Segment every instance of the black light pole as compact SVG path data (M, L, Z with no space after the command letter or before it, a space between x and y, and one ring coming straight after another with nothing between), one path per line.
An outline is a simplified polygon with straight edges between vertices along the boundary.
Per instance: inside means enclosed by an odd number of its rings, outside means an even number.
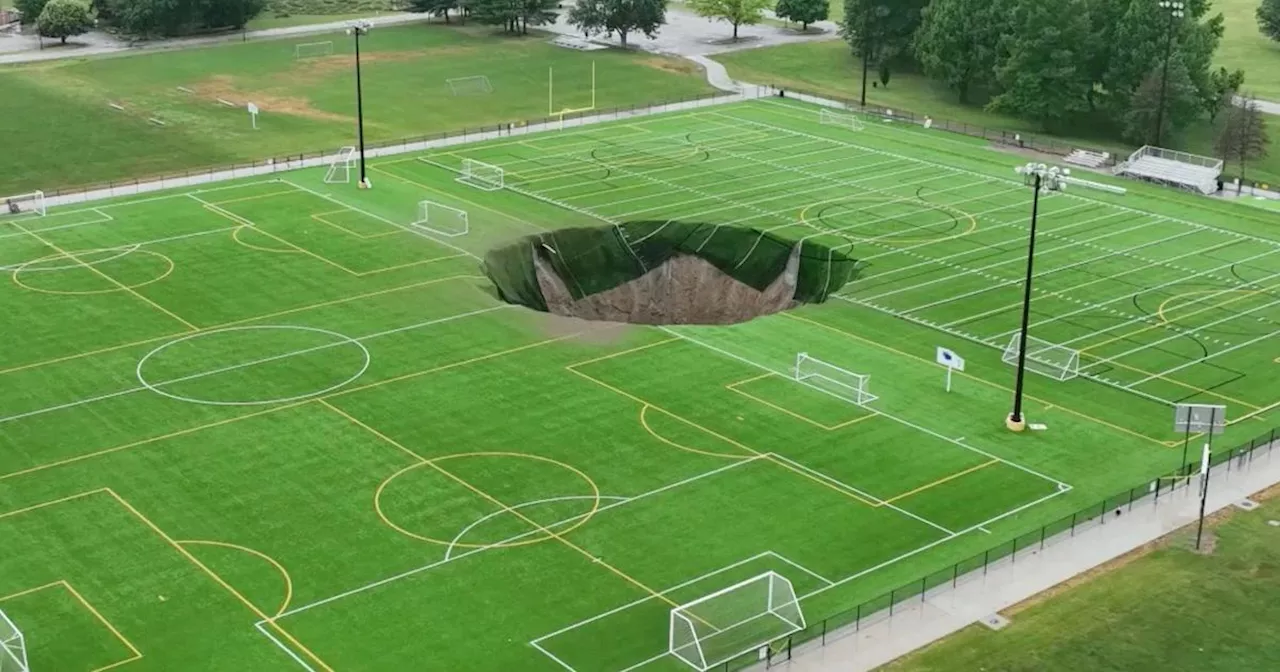
M862 67L861 94L860 103L861 107L865 108L867 104L867 87L868 65L870 54L870 44L868 32L869 26L870 0L864 0L861 33L860 37L862 44L862 55L861 53Z
M1213 434L1217 426L1216 419L1217 408L1211 411L1208 435L1202 459L1202 476L1200 509L1195 549L1200 550L1201 546L1205 513L1211 472L1211 448Z
M1155 135L1155 146L1159 146L1161 142L1162 130L1166 99L1168 72L1172 49L1175 20L1181 18L1184 14L1185 4L1179 0L1162 0L1158 3L1161 9L1168 11L1169 16L1166 30L1165 51L1162 72L1160 96L1159 97Z
M349 26L348 33L354 36L355 54L357 117L358 146L360 165L360 177L359 186L364 190L371 186L368 180L366 171L365 148L363 122L363 107L360 52L360 36L366 34L373 25L366 21L359 21Z

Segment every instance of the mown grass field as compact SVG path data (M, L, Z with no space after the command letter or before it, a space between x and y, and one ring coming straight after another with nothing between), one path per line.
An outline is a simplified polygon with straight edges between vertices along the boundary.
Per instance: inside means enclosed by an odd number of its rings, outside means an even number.
M355 87L351 37L338 33L283 40L243 43L127 57L63 61L0 69L0 115L9 131L26 140L9 144L8 159L0 173L0 194L45 190L215 166L293 153L327 151L355 143ZM497 35L487 28L457 28L418 24L374 31L363 41L367 139L371 142L546 117L548 68L555 68L557 108L590 106L590 74L593 61L597 68L597 104L601 109L706 93L709 87L691 63L612 50L584 53L551 46L544 37L510 38ZM494 92L481 96L453 96L445 80L476 75L488 76ZM295 43L333 41L335 56L295 61ZM260 130L253 131L244 104L251 101L261 106Z
M1280 665L1280 648L1270 627L1280 615L1277 611L1276 557L1280 554L1280 531L1266 522L1280 517L1280 507L1273 500L1252 513L1232 512L1227 520L1205 528L1217 539L1211 556L1192 553L1194 530L1178 533L1159 549L1044 602L1013 614L1013 623L998 634L977 626L886 667L887 672L938 672L962 669L983 669L994 672L1034 669L1049 672L1088 669L1100 671L1150 669L1193 672L1273 669Z
M1055 196L1043 203L1034 334L1090 352L1076 380L1029 379L1027 415L1050 429L1017 436L1003 429L1013 375L999 351L1014 313L1030 192L1010 179L1013 159L961 137L878 124L859 132L819 123L816 109L769 99L374 161L372 191L323 182L321 169L61 209L0 223L0 306L15 325L0 356L0 518L0 607L26 630L34 669L92 670L120 663L137 670L679 670L683 664L665 655L671 607L769 570L791 579L811 624L1174 469L1180 456L1165 401L1180 397L1230 405L1229 444L1277 424L1273 342L1280 241L1261 211L1138 187L1123 199ZM828 303L728 327L616 327L567 322L496 301L476 262L488 248L529 232L641 217L756 226L794 238L837 236L871 264L865 276ZM795 382L789 370L799 351L870 376L878 401L862 408ZM471 233L444 239L412 225L424 198L468 210ZM453 181L463 157L504 166L508 189L485 193ZM932 355L939 344L960 351L970 363L948 394ZM959 329L929 327L911 305L938 301L934 323L982 315Z
M1217 55L1218 63L1231 69L1240 68L1246 71L1246 88L1256 94L1259 98L1280 101L1280 42L1273 41L1260 32L1256 17L1256 10L1259 4L1258 0L1218 0L1214 5L1214 11L1222 11L1225 21L1225 33Z

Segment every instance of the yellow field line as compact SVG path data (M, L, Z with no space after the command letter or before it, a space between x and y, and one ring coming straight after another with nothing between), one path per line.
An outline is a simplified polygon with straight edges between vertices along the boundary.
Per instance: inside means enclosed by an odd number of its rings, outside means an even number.
M933 360L911 354L830 325L784 311L781 316L816 326L845 336L858 341L916 361L933 365ZM1095 418L1086 414L1055 403L1054 406L1067 413L1137 438L1163 446L1168 447L1163 441L1101 419ZM963 372L956 372L958 375L997 389L1012 392L1010 388L974 375ZM1051 403L1025 393L1024 397L1045 405Z
M762 379L778 375L772 371L757 376L725 385L725 388L754 401L824 430L833 431L844 428L865 420L876 417L876 413L862 416L834 425L826 425L815 420L740 389L737 387Z
M467 256L469 255L462 253L458 253L429 259L421 260L373 270L354 273L360 277L364 277L401 269L406 268L434 263Z
M144 296L132 288L118 281L100 270L93 265L83 261L76 256L64 250L38 234L23 227L15 222L13 226L22 232L31 236L43 244L80 265L152 307L184 325L189 329L194 331L200 328L189 322L152 300Z
M894 502L930 489L1000 462L1000 459L993 459L953 474L938 479L909 491L884 500L883 504L888 505Z
M273 616L277 618L287 610L292 600L294 591L292 578L286 568L277 560L265 553L249 547L232 543L210 540L180 540L175 543L182 545L201 545L219 547L244 552L263 560L270 564L282 576L285 587L285 596Z
M255 231L310 257L352 275L358 275L358 273L347 268L341 264L337 263L261 228L249 220L205 201L204 207L209 211L242 225L252 227Z
M1080 349L1081 353L1133 336L1174 322L1166 319L1159 324L1145 326L1135 330L1088 346ZM1180 320L1233 303L1240 300L1254 296L1254 294L1243 294L1227 300L1210 304L1184 315L1178 316ZM1253 290L1257 292L1266 292L1280 288L1280 284L1276 284L1260 290ZM1219 290L1225 293L1239 290ZM1183 295L1176 295L1170 299Z
M586 360L577 362L567 365L568 368L576 367L608 360L620 356L675 342L681 340L679 337L671 337L625 350Z
M400 181L419 187L429 192L445 196L456 201L466 204L474 208L487 211L497 215L507 220L521 224L538 231L544 231L545 228L514 216L506 212L489 207L472 200L450 193L401 175L382 169L377 166L370 166L370 169L389 176Z
M428 280L347 297L335 299L223 323L202 328L200 331L212 331L228 327L344 303L360 300L377 296L459 279L484 279L480 276L463 274ZM87 352L70 355L0 370L0 375L105 353L137 346L185 335L189 332L180 332L98 349Z
M661 435L650 426L647 419L647 411L653 407L648 404L641 406L639 417L640 424L645 431L659 441L680 450L703 455L715 457L720 457L732 459L748 459L751 455L746 455L727 453L722 453L695 448L678 443Z
M292 189L281 191L219 201L209 201L209 203L218 206L235 203L284 195L306 193L296 189Z
M63 588L74 598L116 638L120 642L130 651L131 657L90 670L92 672L102 672L140 659L144 656L131 641L126 637L66 580L59 580L53 582L0 597L1 602L57 587Z
M410 232L408 230L397 228L393 230L374 234L361 234L337 223L329 221L326 217L335 214L351 212L358 212L348 209L310 215L311 219L328 225L354 237L364 240L376 239L395 235L399 235Z

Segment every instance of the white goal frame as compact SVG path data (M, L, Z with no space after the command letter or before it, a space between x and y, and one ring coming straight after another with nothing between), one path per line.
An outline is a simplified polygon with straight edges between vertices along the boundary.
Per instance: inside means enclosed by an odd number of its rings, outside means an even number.
M879 398L869 392L870 375L855 373L811 356L804 351L797 354L793 373L795 381L822 392L863 407Z
M349 183L351 179L351 173L356 163L356 149L353 145L341 148L330 161L328 170L324 178L324 184L336 184Z
M484 94L493 93L493 88L490 81L486 75L479 75L477 76L471 76L445 79L454 96Z
M467 211L429 200L419 202L417 218L412 225L440 236L449 237L456 237L466 235L469 231L469 220Z
M461 174L455 181L486 191L495 191L505 188L505 177L504 170L500 167L471 159L463 159Z
M1028 371L1060 381L1075 379L1079 374L1080 351L1028 335L1027 340L1026 367ZM1009 342L1005 347L1002 356L1002 362L1017 367L1021 343L1020 333L1015 331L1011 336Z
M301 43L295 45L295 60L302 60L334 55L334 44L331 40L323 42Z
M863 122L856 114L839 112L826 108L822 108L819 112L819 123L826 125L836 125L856 131L863 130L865 126Z
M0 672L29 672L29 668L26 650L25 639L22 633L3 611L0 611Z
M44 191L35 191L27 193L0 197L0 219L12 216L32 215L43 216L48 215ZM12 212L15 205L18 212Z
M806 625L804 614L792 583L780 574L769 571L673 608L669 612L668 653L701 672L711 669L737 657L768 646L772 642L804 629ZM759 632L754 623L766 617L777 622L777 629L740 643L733 637L735 629L749 626L752 634ZM746 613L738 614L743 603L751 604L754 599L760 601ZM732 642L722 651L723 645L713 641L719 638ZM728 623L722 622L726 616L735 620ZM744 592L750 595L749 599L741 598Z

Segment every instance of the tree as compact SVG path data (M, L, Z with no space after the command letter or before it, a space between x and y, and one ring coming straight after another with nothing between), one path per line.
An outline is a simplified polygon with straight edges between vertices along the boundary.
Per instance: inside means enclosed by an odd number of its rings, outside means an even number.
M529 25L540 26L554 23L557 18L557 9L559 5L559 0L523 0L520 4L520 33L527 35Z
M994 83L997 48L1001 34L1005 32L1008 2L1001 0L935 0L926 10L915 43L915 53L925 75L942 82L957 92L961 103L969 103L969 93L973 86L988 86Z
M666 0L579 0L576 6L569 11L568 22L577 27L587 35L603 32L609 35L617 34L622 45L626 47L628 35L633 32L641 32L651 38L655 36L658 30L665 22Z
M198 6L198 20L203 28L224 28L243 29L246 24L264 10L266 6L266 0L206 0Z
M891 69L887 60L880 63L878 73L880 83L883 87L887 88L891 78Z
M802 30L806 30L811 23L827 19L829 15L829 0L778 0L774 9L776 16L802 25Z
M922 12L930 0L845 0L845 17L840 32L849 43L855 55L867 54L872 62L877 64L893 60L902 54L909 53L914 36L921 23Z
M1263 0L1255 13L1262 33L1274 40L1280 41L1280 0Z
M425 13L435 16L443 17L446 24L450 23L450 11L458 8L458 0L410 0L405 7L407 11L417 13Z
M64 45L68 37L85 33L94 26L94 21L88 6L79 0L49 0L43 9L37 21L38 32L43 37L59 38Z
M1241 182L1244 181L1247 161L1267 157L1269 140L1266 126L1266 117L1259 108L1256 97L1250 94L1238 105L1233 105L1227 110L1215 142L1217 152L1227 162L1238 161Z
M180 35L207 29L230 28L241 28L265 8L265 0L92 0L100 19L109 23L126 33L137 35Z
M1225 67L1220 67L1210 75L1211 89L1211 95L1204 100L1205 111L1209 114L1211 123L1216 122L1217 116L1223 108L1231 104L1234 98L1243 85L1245 78L1245 74L1243 70L1228 71Z
M1185 64L1178 55L1174 55L1169 63L1167 83L1163 83L1163 67L1159 65L1153 68L1133 95L1122 123L1124 138L1136 144L1154 144L1156 137L1168 138L1195 120L1204 108L1194 85L1191 81ZM1156 132L1157 122L1161 127Z
M1093 85L1083 64L1090 26L1085 0L1061 0L1057 2L1043 2L1039 0L1016 0L1010 32L1001 42L995 77L1002 90L987 106L993 110L1008 113L1038 122L1048 130L1060 129L1074 116L1088 109L1087 94Z
M13 6L21 12L21 22L25 25L35 24L42 12L48 0L14 0Z
M697 14L704 17L723 20L730 23L733 27L733 40L738 39L739 25L753 25L759 23L762 18L762 12L772 4L771 0L691 0L690 5Z

